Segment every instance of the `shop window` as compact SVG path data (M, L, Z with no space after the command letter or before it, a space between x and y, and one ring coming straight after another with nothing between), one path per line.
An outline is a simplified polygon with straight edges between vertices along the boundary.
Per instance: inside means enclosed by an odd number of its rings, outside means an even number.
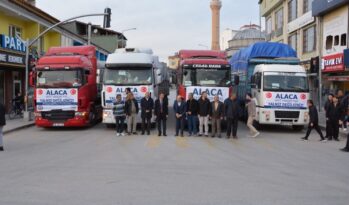
M331 36L327 36L326 39L326 50L332 49L333 41L333 36L329 35Z
M19 27L12 25L10 25L9 28L9 36L12 37L16 38L18 37L22 37L22 29Z
M288 39L288 43L293 49L297 51L297 33L293 33L295 34L291 34Z
M275 20L276 26L277 31L278 29L282 29L283 27L283 8L280 9L275 13L276 17L276 22Z
M336 35L334 39L334 46L338 46L339 44L339 35Z
M347 42L346 43L347 39L347 34L342 34L341 37L341 46L346 46Z
M313 10L312 9L312 4L313 0L303 0L303 14L308 12L309 11Z
M267 17L266 24L266 30L267 34L270 34L272 31L272 20L270 16L268 19Z

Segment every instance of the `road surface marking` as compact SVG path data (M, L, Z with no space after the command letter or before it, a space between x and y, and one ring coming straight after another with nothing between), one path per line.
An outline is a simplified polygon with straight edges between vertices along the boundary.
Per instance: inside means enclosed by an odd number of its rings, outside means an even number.
M146 142L146 147L151 148L156 148L160 145L161 139L160 137L153 135L149 137Z
M275 146L265 140L266 139L260 138L256 138L255 140L257 143L270 150L275 150Z
M210 149L216 148L215 144L212 139L208 138L203 138L204 141Z
M181 148L185 148L189 147L189 146L188 142L187 137L176 137L176 145Z

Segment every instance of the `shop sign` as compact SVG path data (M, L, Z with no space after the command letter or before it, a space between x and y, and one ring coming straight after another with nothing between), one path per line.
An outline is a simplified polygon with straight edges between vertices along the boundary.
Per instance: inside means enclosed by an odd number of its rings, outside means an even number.
M21 40L17 38L12 37L2 34L0 34L0 40L1 40L0 44L2 48L9 49L21 52L25 52L26 51L26 47L24 42Z
M323 57L323 68L322 72L333 72L344 71L344 57L343 53L339 53L337 54L326 56Z
M25 63L25 58L24 56L12 54L5 52L0 51L0 63L8 63L13 64L24 65Z
M349 81L349 76L331 76L324 78L329 81L341 81L342 82Z

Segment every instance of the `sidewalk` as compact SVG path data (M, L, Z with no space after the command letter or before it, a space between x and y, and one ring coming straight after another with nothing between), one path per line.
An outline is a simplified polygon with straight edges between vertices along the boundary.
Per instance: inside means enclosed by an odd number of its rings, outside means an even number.
M4 134L8 134L8 133L16 131L22 129L30 127L35 125L35 122L33 121L24 121L23 118L19 118L10 120L7 118L6 121L6 125L5 125L3 130Z
M320 112L318 113L319 117L319 125L321 129L325 130L326 128L326 121L325 112ZM343 131L341 128L340 130L340 135L345 136L347 136L348 132L349 131Z

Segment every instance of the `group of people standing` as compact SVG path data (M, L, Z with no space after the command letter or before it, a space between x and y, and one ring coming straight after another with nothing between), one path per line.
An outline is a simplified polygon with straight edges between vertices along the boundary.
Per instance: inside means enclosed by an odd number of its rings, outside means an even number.
M345 132L347 125L347 121L349 113L349 96L344 96L343 91L339 90L336 95L330 94L329 95L324 107L326 118L326 134L324 137L319 126L319 119L317 110L312 100L308 100L309 116L309 122L308 129L306 133L306 136L301 139L307 141L312 129L316 130L320 136L320 141L324 142L329 141L336 140L334 141L339 141L339 130L341 126ZM347 137L347 142L345 147L341 149L342 151L349 152L349 133Z
M188 93L188 100L184 103L182 96L178 95L174 103L173 107L176 119L176 136L184 136L184 128L185 120L187 120L189 136L209 136L209 128L208 124L211 119L212 133L211 137L215 137L222 138L221 125L223 120L225 119L227 127L226 134L226 138L232 137L237 140L238 121L241 116L242 110L235 94L233 94L223 102L219 101L219 96L214 96L212 103L207 97L207 92L203 92L198 100L194 99L193 93ZM253 125L253 123L255 116L256 104L250 93L246 95L247 104L246 104L249 116L248 121L248 125L252 137L256 137L260 134ZM197 123L199 120L199 130L197 130Z

